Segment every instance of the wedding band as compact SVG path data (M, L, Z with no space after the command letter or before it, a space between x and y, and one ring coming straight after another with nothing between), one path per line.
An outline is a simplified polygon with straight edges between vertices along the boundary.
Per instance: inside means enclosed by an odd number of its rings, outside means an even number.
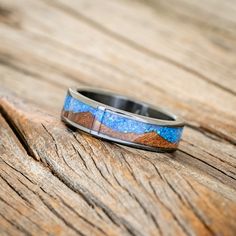
M65 100L61 115L62 120L66 123L83 131L99 138L138 148L160 152L171 152L176 150L182 135L184 124L182 119L158 107L123 96L115 94L109 91L83 87L78 89L73 88L69 88Z

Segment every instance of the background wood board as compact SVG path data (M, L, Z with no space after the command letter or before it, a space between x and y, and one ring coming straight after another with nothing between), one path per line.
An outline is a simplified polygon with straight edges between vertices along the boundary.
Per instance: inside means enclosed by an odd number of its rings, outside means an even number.
M236 141L235 110L236 104L235 87L235 26L236 22L234 1L208 1L203 3L194 0L142 1L69 0L41 1L26 0L16 1L0 0L0 50L1 94L1 138L0 142L1 176L0 210L1 214L0 226L1 234L35 234L128 235L208 235L216 234L235 235L236 170L235 145ZM167 107L183 116L188 123L178 151L173 154L159 154L142 151L100 141L82 133L69 130L60 122L59 115L67 87L75 85L91 85L110 89L155 104ZM31 100L29 105L21 99ZM11 90L19 96L12 95Z

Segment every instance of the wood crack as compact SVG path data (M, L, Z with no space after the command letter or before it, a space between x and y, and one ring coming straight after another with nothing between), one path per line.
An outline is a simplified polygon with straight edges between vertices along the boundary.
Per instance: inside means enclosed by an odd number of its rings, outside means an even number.
M48 203L44 200L42 196L38 195L38 196L41 200L42 202L49 210L51 212L64 223L67 227L71 229L77 234L82 236L86 236L86 235L76 228L64 218L61 214L57 212L55 208L54 208Z
M232 176L226 173L225 171L221 170L218 168L199 158L183 150L178 150L181 152L189 156L190 156L195 159L205 164L215 170L221 173L225 176L233 180L236 180L236 178L235 178ZM218 179L221 181L222 181L220 178Z
M25 178L30 182L35 185L37 183L34 182L28 177L23 173L11 165L3 159L0 160L2 161L8 166L12 169L17 172Z
M91 153L90 157L93 163L101 177L113 188L112 184L107 178L102 171L98 166L93 156L96 156L91 146L88 144L88 146L90 149L92 153Z
M56 152L59 158L60 156L59 151L56 139L54 137L52 134L43 123L41 123L42 127L43 127L47 134L49 134L49 135L52 139L53 143L55 146Z
M83 157L80 153L75 147L73 143L71 143L73 150L74 148L75 153L77 153L81 160L83 164L87 171L88 170L89 170L86 162Z
M104 235L108 235L102 228L97 225L94 224L94 223L87 219L83 216L80 214L73 208L68 204L59 196L58 197L62 203L63 204L71 211L75 214L81 219L85 222L90 225L94 228L95 228L99 231Z
M193 212L196 216L202 223L207 230L208 231L210 232L210 235L215 235L214 229L213 231L211 228L205 220L198 211L197 208L196 209L188 198L185 198L191 208Z
M18 224L14 221L12 221L5 217L5 216L0 210L0 216L5 220L11 225L15 228L21 232L25 235L28 236L32 236L32 234L26 229L20 225Z
M201 215L197 214L196 215L196 211L192 204L190 206L190 202L187 198L183 198L186 200L184 202L184 200L183 199L181 195L177 192L170 182L166 179L166 183L168 183L168 185L171 189L176 195L180 200L180 201L184 203L184 205L188 207L196 216L202 224L207 230L208 231L209 231L211 235L215 235L214 234L211 228L205 223L204 219L202 219ZM186 201L188 204L187 206L185 203L185 202ZM187 235L191 235L191 233L186 232L189 234ZM185 230L186 231L185 227L183 226Z
M126 188L125 188L128 193L129 193L131 197L135 199L135 200L147 216L149 216L158 230L161 235L163 235L163 234L160 229L161 228L156 218L151 211L147 210L143 204L138 198L135 194L133 194Z
M152 213L153 212L148 211L144 206L140 200L139 200L135 194L131 193L127 187L123 186L115 175L113 173L113 176L119 186L126 191L131 198L135 200L140 207L146 215L150 217L150 218L153 222L160 234L161 235L163 235L162 231L161 233L161 228L155 217Z
M156 191L151 181L149 181L149 184L153 192L156 197L156 198L164 208L168 210L169 211L173 218L182 230L186 235L191 235L191 233L189 232L188 228L185 227L175 214L172 209L165 204L164 203L160 198L156 192Z
M134 236L141 235L143 235L138 231L130 224L123 218L118 216L110 209L93 195L90 191L78 183L72 185L68 178L62 174L64 173L58 173L58 172L54 170L54 166L49 159L45 158L47 159L41 159L39 160L44 160L51 173L70 189L81 196L84 201L91 207L94 208L94 206L96 206L101 209L104 213L111 221L112 222L119 227L124 227L130 235ZM41 157L40 153L38 152L37 148L33 150L32 149L18 128L14 123L14 122L8 115L4 110L1 104L0 105L0 111L3 116L6 120L6 121L12 129L14 133L20 142L22 144L28 155L37 160L37 158L34 153L34 151L37 153L38 157L42 158ZM49 210L51 206L48 205Z
M186 201L185 203L185 198L179 194L179 192L175 190L175 189L172 185L170 181L169 182L167 178L165 178L165 181L174 194L175 194L182 203L183 205L187 206Z
M119 227L119 226L123 226L131 236L143 235L139 232L134 228L124 219L118 216L110 209L93 195L90 191L82 186L78 183L72 185L68 179L64 177L61 173L58 173L54 171L53 166L49 161L50 160L45 160L52 174L73 191L81 196L89 206L93 208L96 206L101 209L104 213L111 221L112 222Z
M41 226L32 220L26 215L23 215L23 216L33 224L39 229L44 232L48 234L48 232L44 230ZM22 214L23 213L18 210L18 209L14 207L6 201L0 196L0 200L6 204L7 206L8 204L8 207L13 209L15 211L20 215L22 215ZM22 182L19 180L22 184L24 182Z
M18 127L14 123L12 119L4 109L1 103L0 104L0 113L13 132L14 134L17 138L28 155L29 156L30 156L37 160L36 156L35 156L33 151L27 141L22 134Z
M31 206L32 208L32 203L27 199L21 191L20 191L14 186L4 177L2 177L4 176L0 174L0 178L16 193L26 204L27 205ZM3 169L2 171L4 172Z
M185 140L184 141L184 142L191 146L192 146L199 149L206 154L214 158L215 158L224 163L235 169L236 169L236 165L234 165L228 161L227 161L223 159L218 156L216 156L209 152L198 146L198 147L195 145ZM231 158L235 158L235 156L229 155ZM233 174L236 175L236 173Z
M195 126L188 123L186 124L185 125L185 126L197 131L201 133L205 136L206 136L211 139L217 141L222 140L222 139L228 142L233 145L236 145L236 140L233 138L227 136L221 133L217 132L216 133L209 129L210 128L199 126Z

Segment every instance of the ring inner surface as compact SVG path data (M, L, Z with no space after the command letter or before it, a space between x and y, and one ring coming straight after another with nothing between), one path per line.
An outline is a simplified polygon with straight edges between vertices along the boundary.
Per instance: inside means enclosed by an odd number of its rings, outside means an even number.
M101 94L96 92L86 91L79 91L77 92L91 99L109 106L125 111L144 116L157 119L174 121L176 120L172 117L159 111L147 106L147 105L135 102L131 100L120 97L121 96L111 95Z

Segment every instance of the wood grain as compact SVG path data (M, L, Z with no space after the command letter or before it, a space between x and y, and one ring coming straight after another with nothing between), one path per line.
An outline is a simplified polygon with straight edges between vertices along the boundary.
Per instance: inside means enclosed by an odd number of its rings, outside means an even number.
M122 0L116 1L92 0L36 0L0 0L0 182L0 235L7 235L235 235L236 205L236 95L236 57L236 34L235 1L214 1L178 0L162 1ZM108 89L168 108L184 117L187 123L179 149L173 154L161 154L138 150L102 141L71 129L62 124L59 116L67 87L80 85L90 85Z
M137 235L179 234L204 234L208 235L219 233L233 235L235 228L234 220L236 207L235 194L235 174L224 174L224 167L211 169L214 163L202 165L202 170L196 162L197 157L192 157L185 151L188 147L183 148L173 155L167 154L152 154L118 146L101 141L84 134L70 130L62 124L59 119L47 115L8 95L1 98L1 110L6 120L16 133L25 149L7 147L15 144L12 140L12 135L6 134L9 130L6 124L2 125L1 134L5 135L1 140L2 165L3 175L6 171L6 162L11 161L13 166L19 169L13 171L27 173L27 168L31 169L29 176L21 181L32 180L35 174L41 174L34 168L35 162L42 168L42 164L47 167L47 174L55 177L49 181L53 184L55 179L55 187L60 188L64 185L76 195L68 203L68 210L76 209L81 212L81 205L75 206L77 197L96 214L96 208L104 214L111 224L119 228L125 234ZM77 221L78 216L61 218L67 216L57 205L62 203L52 197L52 201L48 207L56 217L63 221L75 233L86 235L87 225L82 227ZM20 200L32 205L30 195L12 176L7 174L1 177L8 183L9 187L14 189ZM37 186L48 185L48 180L42 176L35 181ZM22 159L26 158L28 165L19 164L17 152L23 155ZM191 158L192 166L185 162L181 162L179 155L187 159ZM19 224L31 231L32 226L20 221ZM85 218L95 224L95 220L86 212ZM11 221L15 221L6 212L4 217ZM47 190L48 194L52 194L54 188ZM72 194L60 189L67 196ZM39 203L35 203L39 210L42 199ZM185 173L186 167L191 175ZM106 233L110 230L103 227ZM225 185L223 193L221 185ZM45 229L44 223L39 224ZM12 148L15 153L10 154ZM103 219L103 215L96 216ZM204 184L200 183L204 178ZM173 227L168 227L169 223Z

